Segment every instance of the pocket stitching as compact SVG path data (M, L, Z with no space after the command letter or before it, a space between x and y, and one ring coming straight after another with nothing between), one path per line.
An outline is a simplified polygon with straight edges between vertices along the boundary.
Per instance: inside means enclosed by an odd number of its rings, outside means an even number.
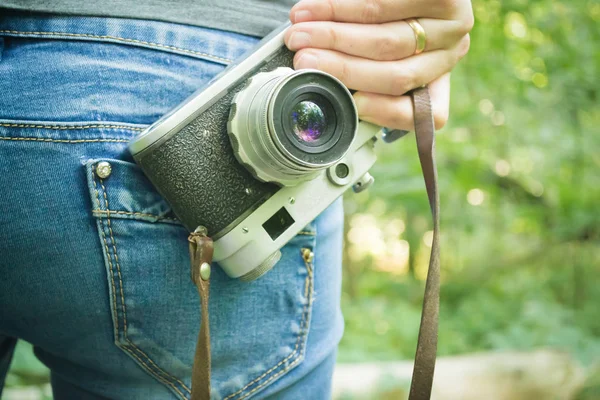
M116 291L114 281L113 273L112 258L109 251L103 224L99 219L99 226L102 237L104 244L107 259L111 273L111 283L113 299L113 316L114 330L115 338L118 338L118 320L116 307L117 303L116 298ZM93 177L92 179L96 196L96 200L99 208L100 208L100 197L95 178Z
M153 219L150 221L156 223L161 222L181 225L181 221L175 217L169 217L164 215L146 212L142 212L122 210L114 210L109 207L107 196L107 191L103 183L103 179L98 177L102 185L104 201L104 210L102 207L98 199L96 199L96 206L91 209L92 213L95 217L109 220L108 224L110 229L110 219L111 215L127 216L131 216L133 220L140 220L149 221L143 219L144 217ZM96 186L96 175L95 171L96 165L91 165L91 174L95 191L98 197L98 192ZM88 160L89 162L95 163L100 160ZM120 217L114 217L117 218L123 219ZM127 208L122 206L121 206L121 208Z
M177 388L173 383L162 377L156 373L152 371L152 369L141 359L132 352L134 345L125 344L118 346L122 349L128 354L139 362L141 367L146 370L146 371L160 382L166 385L171 387L182 399L187 400L187 396L182 393ZM188 386L183 385L184 388L189 392ZM131 343L128 338L127 340L130 344ZM136 350L140 351L136 346ZM155 367L159 370L161 368ZM133 347L130 350L129 347ZM148 358L149 361L153 361L151 360Z
M128 354L141 363L142 368L143 368L150 374L162 383L172 388L176 393L180 395L182 399L187 400L187 397L170 381L167 379L174 379L179 382L186 391L191 394L190 389L178 379L172 376L165 372L161 369L144 353L128 339L126 339L129 344L123 344L118 347L122 348ZM152 368L143 361L140 357L135 355L132 351L138 351L144 355L156 368L157 372L153 372ZM169 378L162 377L157 373L160 372L167 376Z
M296 234L298 235L314 236L317 234L313 231L301 231Z
M172 379L179 383L189 393L190 391L185 384L175 377L167 373L155 364L148 355L147 355L132 342L129 339L127 335L127 327L126 308L124 298L122 279L116 246L116 241L114 238L110 220L110 214L108 211L107 216L107 226L109 230L117 271L119 278L119 286L121 298L123 314L124 330L123 332L124 338L129 344L124 347L131 347L131 349L139 352L154 366L159 374L164 375L163 379ZM156 374L152 372L150 367L142 360L141 360L129 351L127 352L142 363L153 376L155 376L161 380ZM105 204L108 210L108 201L105 187L101 178L100 183L102 187L105 200ZM185 397L171 382L168 382L170 386L182 396Z
M119 287L122 306L124 322L124 333L127 337L127 322L125 305L123 287L120 266L116 249L116 243L114 239L113 232L110 219L110 212L107 215L107 226L110 234L111 244L113 249L113 253L115 261L117 267L117 271L119 279ZM100 182L106 207L109 208L107 196L105 187L101 178Z
M106 190L102 179L100 178L100 184L102 188L105 205L107 209L107 226L110 234L111 244L119 278L119 285L121 297L124 324L123 337L127 344L119 343L119 329L117 307L117 301L115 291L114 273L112 257L109 251L103 224L101 231L103 238L111 275L111 285L113 289L113 308L115 315L113 318L116 328L115 333L117 346L121 348L140 363L143 368L159 381L169 386L184 399L188 399L175 385L172 381L178 382L184 390L191 394L191 391L182 381L163 370L146 354L133 343L127 336L126 309L124 298L123 287L115 240L112 229L110 219L110 214ZM95 166L91 172L98 206L100 209L100 197L96 181ZM147 361L154 366L155 371L137 355L133 351L140 352Z
M165 221L180 222L177 218L165 217L157 214L153 214L136 212L125 211L109 210L104 210L97 208L92 210L93 214L94 213L106 214L108 219L111 214L117 214L137 216L155 218L159 221Z
M244 395L238 398L238 400L245 399L278 377L294 368L303 358L302 347L304 347L303 340L307 335L313 299L314 286L313 263L306 260L304 260L307 271L307 277L305 281L305 292L306 304L303 310L303 315L300 328L300 334L297 339L294 349L288 356L257 378L236 392L224 398L223 400L229 400L240 394L249 387L265 377L287 361L292 357L296 356L286 367ZM302 234L309 234L307 231ZM314 233L309 233L313 235Z

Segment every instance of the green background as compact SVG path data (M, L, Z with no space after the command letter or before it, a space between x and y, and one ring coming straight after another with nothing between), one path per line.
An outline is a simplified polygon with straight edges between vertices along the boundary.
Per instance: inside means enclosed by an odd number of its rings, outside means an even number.
M471 34L471 50L453 72L450 122L436 137L441 199L442 253L442 284L439 341L439 356L491 350L525 350L549 348L567 351L589 369L590 377L581 398L600 398L595 369L600 361L600 119L600 3L596 1L490 1L474 1L475 26ZM341 343L340 361L413 359L415 350L425 274L428 259L431 223L413 135L396 144L383 147L373 173L377 181L367 194L346 196L349 234L346 241L345 286L343 301L347 331ZM391 260L406 259L408 249L408 260L391 267Z

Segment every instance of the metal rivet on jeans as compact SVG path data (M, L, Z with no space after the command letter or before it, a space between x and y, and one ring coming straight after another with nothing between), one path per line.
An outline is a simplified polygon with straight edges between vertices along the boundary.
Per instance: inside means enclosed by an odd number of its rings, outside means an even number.
M314 254L311 250L307 248L303 248L301 251L302 255L303 258L306 263L312 263L312 262L314 258Z
M108 162L104 161L100 161L96 166L96 173L99 178L104 179L111 175L112 169L111 165Z
M210 264L209 264L205 262L201 264L200 269L200 275L203 281L204 280L205 281L209 279L211 274L211 269Z

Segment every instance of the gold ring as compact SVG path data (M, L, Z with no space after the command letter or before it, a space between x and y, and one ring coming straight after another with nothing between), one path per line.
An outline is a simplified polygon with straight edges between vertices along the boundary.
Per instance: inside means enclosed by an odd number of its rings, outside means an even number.
M423 52L426 46L426 33L422 26L417 19L412 18L406 20L407 24L411 27L415 35L416 42L416 46L414 54L417 55Z

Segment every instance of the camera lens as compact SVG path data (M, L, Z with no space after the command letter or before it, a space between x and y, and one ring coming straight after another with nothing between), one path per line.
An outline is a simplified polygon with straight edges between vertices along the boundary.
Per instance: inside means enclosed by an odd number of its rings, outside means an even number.
M324 132L327 122L325 114L319 105L311 101L301 101L294 106L291 115L293 131L297 137L303 141L311 143L321 137Z
M278 149L297 165L313 170L326 167L339 160L349 149L355 134L357 123L356 115L352 98L346 88L333 77L313 71L298 71L280 82L273 92L273 96L270 102L268 115L271 136Z
M358 117L352 96L344 84L331 75L315 70L306 70L294 71L289 68L279 68L272 71L256 74L248 81L247 86L235 95L228 125L229 134L236 158L258 179L267 182L274 182L284 186L293 186L316 177L319 172L342 159L349 150L354 139L358 125Z

